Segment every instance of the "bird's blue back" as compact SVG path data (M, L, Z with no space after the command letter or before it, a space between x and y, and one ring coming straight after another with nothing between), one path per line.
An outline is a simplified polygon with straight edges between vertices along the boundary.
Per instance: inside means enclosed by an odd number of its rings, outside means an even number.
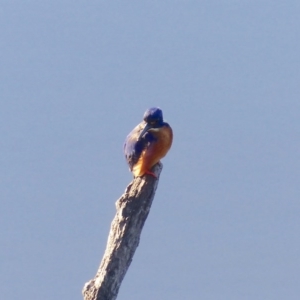
M151 133L147 132L147 133L143 135L143 137L139 139L139 137L142 131L146 125L147 124L143 121L133 129L127 137L125 141L124 148L125 157L128 163L131 170L141 155L141 154L145 148L146 149L150 142L154 141L155 139L153 135Z

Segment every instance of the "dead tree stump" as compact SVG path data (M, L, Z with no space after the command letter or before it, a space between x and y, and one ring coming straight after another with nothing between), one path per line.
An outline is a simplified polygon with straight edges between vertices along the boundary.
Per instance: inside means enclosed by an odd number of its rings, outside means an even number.
M117 212L115 217L112 222L107 244L103 258L95 278L86 283L82 292L85 300L112 300L116 299L120 286L132 260L134 254L139 242L142 229L149 213L158 183L160 174L162 169L162 164L159 163L153 167L153 172L157 175L157 179L150 175L135 178L127 187L124 194L117 200L116 205Z

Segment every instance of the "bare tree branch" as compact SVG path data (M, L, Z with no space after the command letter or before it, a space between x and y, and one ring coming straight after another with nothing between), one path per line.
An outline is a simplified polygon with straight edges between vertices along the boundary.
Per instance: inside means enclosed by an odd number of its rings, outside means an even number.
M112 223L105 252L101 263L95 278L86 283L83 289L84 300L112 300L116 299L120 286L132 260L134 254L139 242L142 229L150 210L157 186L162 168L162 164L160 163L154 166L153 171L157 176L157 179L152 176L137 177L129 184L124 193L116 203L116 215Z

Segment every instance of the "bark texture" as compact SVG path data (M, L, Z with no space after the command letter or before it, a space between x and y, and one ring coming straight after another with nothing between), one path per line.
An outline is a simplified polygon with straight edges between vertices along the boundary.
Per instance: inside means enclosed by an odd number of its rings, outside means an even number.
M83 294L84 300L112 300L116 299L120 286L132 260L134 254L139 242L142 229L150 210L157 186L162 168L162 164L158 163L152 170L157 176L157 179L150 175L135 178L127 187L124 194L117 200L116 205L117 212L115 217L112 222L107 244L103 258L95 278L86 283L83 289Z

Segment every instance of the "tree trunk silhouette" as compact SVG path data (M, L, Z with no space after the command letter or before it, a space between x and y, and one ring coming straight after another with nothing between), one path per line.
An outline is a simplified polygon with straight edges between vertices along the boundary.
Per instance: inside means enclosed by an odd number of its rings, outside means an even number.
M135 178L127 187L124 194L117 200L116 205L117 212L112 222L107 244L105 252L102 261L94 279L91 280L85 284L82 293L85 300L113 300L117 298L118 292L123 279L129 267L136 249L139 243L141 232L150 210L157 186L162 168L162 164L159 163L154 166L152 171L156 174L157 178L150 175Z

